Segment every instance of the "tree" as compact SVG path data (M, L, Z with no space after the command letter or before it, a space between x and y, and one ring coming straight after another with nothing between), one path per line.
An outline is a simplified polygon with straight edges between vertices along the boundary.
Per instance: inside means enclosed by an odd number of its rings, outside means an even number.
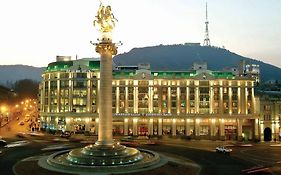
M39 82L29 79L25 79L17 81L16 80L14 87L15 87L15 91L18 95L18 99L21 100L28 98L37 98L38 91L39 87Z

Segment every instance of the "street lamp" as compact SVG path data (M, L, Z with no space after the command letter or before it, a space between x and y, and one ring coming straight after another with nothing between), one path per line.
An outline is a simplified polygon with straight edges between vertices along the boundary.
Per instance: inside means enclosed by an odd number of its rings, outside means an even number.
M5 106L1 106L1 113L5 113L7 109L7 107Z

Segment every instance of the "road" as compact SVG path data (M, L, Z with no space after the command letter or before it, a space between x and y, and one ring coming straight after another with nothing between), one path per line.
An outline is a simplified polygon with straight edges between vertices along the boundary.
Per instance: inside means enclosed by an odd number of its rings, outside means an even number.
M30 100L28 101L23 101L22 104L18 105L17 104L17 108L13 107L13 108L9 110L19 113L10 117L8 123L6 123L1 127L0 125L0 136L4 137L5 138L11 138L15 136L18 132L28 132L30 131L30 127L29 126L31 122L31 119L35 120L35 122L37 122L36 119L38 117L37 110L37 104L34 100ZM30 116L30 120L29 121L25 121L25 116L28 115ZM25 124L23 125L19 125L19 122L23 122Z
M148 149L160 152L166 154L164 153L172 154L183 157L189 159L198 164L201 166L201 170L200 174L205 175L234 175L241 174L241 170L248 168L253 166L254 165L246 161L242 161L236 158L237 157L230 156L223 154L219 154L215 152L211 152L209 151L190 148L180 147L168 145L163 145L159 147L151 147L153 146L145 147Z
M236 146L238 147L232 147L233 151L231 156L214 152L215 145L220 144L220 142L206 141L189 141L171 140L167 140L162 143L163 144L150 146L146 145L141 145L140 147L158 152L167 156L187 159L201 166L200 175L236 175L243 174L243 170L258 166L276 166L276 163L281 161L280 155L281 151L280 147L275 146L271 143L260 143L250 147ZM12 168L18 161L29 157L51 152L56 150L51 150L47 149L55 145L65 147L65 149L69 149L69 147L77 147L87 145L84 143L63 141L55 143L52 139L48 140L44 137L32 137L30 136L25 139L31 143L18 147L1 149L3 151L0 155L0 173L4 172L5 175L12 175ZM17 138L10 138L9 143L19 139ZM262 174L272 174L263 172Z

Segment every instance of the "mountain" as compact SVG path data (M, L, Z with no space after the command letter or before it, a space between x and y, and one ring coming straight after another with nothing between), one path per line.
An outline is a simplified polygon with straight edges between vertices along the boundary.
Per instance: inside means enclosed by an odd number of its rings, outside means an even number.
M204 61L208 63L208 69L213 70L221 70L227 67L238 67L239 61L244 60L249 64L256 64L260 65L261 77L262 81L275 80L281 80L281 69L273 65L268 64L261 61L241 56L228 50L222 48L214 47L204 47L197 44L180 44L178 45L162 45L150 47L138 48L133 49L127 53L120 54L115 56L114 61L116 65L136 65L139 63L150 63L152 70L187 70L191 68L193 62L197 62Z
M227 67L237 67L241 60L246 60L247 63L252 64L256 64L260 65L261 78L263 81L274 80L281 80L281 69L273 65L268 64L261 61L241 56L228 50L216 47L204 47L197 44L180 44L178 45L162 45L150 47L138 48L133 49L127 53L116 55L113 59L116 65L137 65L140 63L150 63L152 70L189 70L191 67L193 62L197 62L204 61L208 63L208 69L213 70L222 70ZM45 68L39 68L30 66L20 65L0 65L0 84L4 85L11 84L18 80L27 79L31 79L37 81L41 81L41 75Z
M0 84L5 85L9 85L17 81L18 80L27 79L31 79L37 81L41 81L41 75L43 71L46 68L39 68L31 66L21 65L0 65Z

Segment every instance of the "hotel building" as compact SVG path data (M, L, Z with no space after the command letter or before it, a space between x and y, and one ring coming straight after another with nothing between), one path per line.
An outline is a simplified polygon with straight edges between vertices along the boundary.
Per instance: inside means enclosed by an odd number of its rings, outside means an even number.
M254 94L254 79L243 76L237 76L231 72L219 71L208 71L206 62L198 64L194 64L192 70L188 71L151 71L149 65L127 66L121 66L113 69L112 94L113 104L112 108L113 116L113 133L120 135L169 135L173 136L182 135L197 139L227 140L260 139L259 116L256 112L256 102ZM57 57L57 61L49 64L45 71L42 75L43 79L40 85L40 93L39 93L41 125L42 129L49 130L54 130L91 132L97 135L99 118L98 117L99 109L99 99L98 95L99 91L99 81L100 77L98 60L88 59L71 60L70 57Z

